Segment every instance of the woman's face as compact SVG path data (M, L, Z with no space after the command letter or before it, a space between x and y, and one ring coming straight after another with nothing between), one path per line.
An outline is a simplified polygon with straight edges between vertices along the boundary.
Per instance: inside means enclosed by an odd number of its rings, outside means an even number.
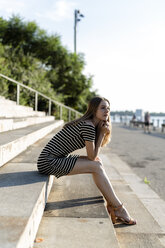
M107 121L110 113L110 107L108 102L103 100L100 102L100 103L96 112L96 117L97 119Z

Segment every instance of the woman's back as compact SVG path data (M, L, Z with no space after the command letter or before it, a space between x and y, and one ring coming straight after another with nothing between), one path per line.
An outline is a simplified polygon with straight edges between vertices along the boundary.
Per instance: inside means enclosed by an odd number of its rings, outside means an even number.
M72 125L71 125L64 128L57 133L48 143L43 150L44 153L50 153L54 155L55 156L65 156L70 153L85 146L85 140L92 141L96 140L95 139L95 127L89 124L84 121L82 121L76 124Z

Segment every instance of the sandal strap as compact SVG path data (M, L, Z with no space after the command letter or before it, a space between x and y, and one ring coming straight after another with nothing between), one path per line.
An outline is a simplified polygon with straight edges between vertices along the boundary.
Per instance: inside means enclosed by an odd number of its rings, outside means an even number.
M109 212L111 217L112 223L115 224L116 222L116 218L115 211L123 207L123 204L121 204L121 205L117 207L113 207L112 205L107 205L107 208L109 208L110 212Z
M116 211L120 209L121 208L123 208L123 203L117 207L112 207L114 211Z

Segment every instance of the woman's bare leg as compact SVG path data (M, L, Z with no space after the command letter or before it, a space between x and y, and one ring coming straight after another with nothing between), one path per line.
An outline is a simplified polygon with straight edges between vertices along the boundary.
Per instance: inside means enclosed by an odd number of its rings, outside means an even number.
M117 206L121 205L121 203L117 196L116 195L110 182L108 178L100 161L91 161L84 157L83 158L79 157L81 158L78 158L76 163L73 169L68 175L72 175L88 173L92 174L94 181L97 186L103 195L107 202L107 203Z
M103 172L99 174L98 173L94 173L92 174L93 178L93 179L99 190L100 190L107 202L107 204L110 204L114 206L118 206L122 204L121 203L114 191L112 186L104 170L103 171Z
M101 162L99 161L92 161L83 156L83 157L78 158L76 163L73 169L68 175L85 174L87 173L92 174L93 178L93 179L99 190L100 190L104 197L107 203L107 206L110 205L117 207L121 205L121 202L116 195L110 182L109 178L108 178ZM123 209L119 209L116 213L121 216L121 211L123 217L129 220L130 217L129 214L125 208Z

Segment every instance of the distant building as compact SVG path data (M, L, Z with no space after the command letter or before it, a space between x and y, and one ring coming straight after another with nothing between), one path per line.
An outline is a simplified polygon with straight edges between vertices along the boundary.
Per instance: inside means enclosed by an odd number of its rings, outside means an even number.
M141 109L136 109L135 113L136 117L136 120L143 121L144 119L144 111Z

